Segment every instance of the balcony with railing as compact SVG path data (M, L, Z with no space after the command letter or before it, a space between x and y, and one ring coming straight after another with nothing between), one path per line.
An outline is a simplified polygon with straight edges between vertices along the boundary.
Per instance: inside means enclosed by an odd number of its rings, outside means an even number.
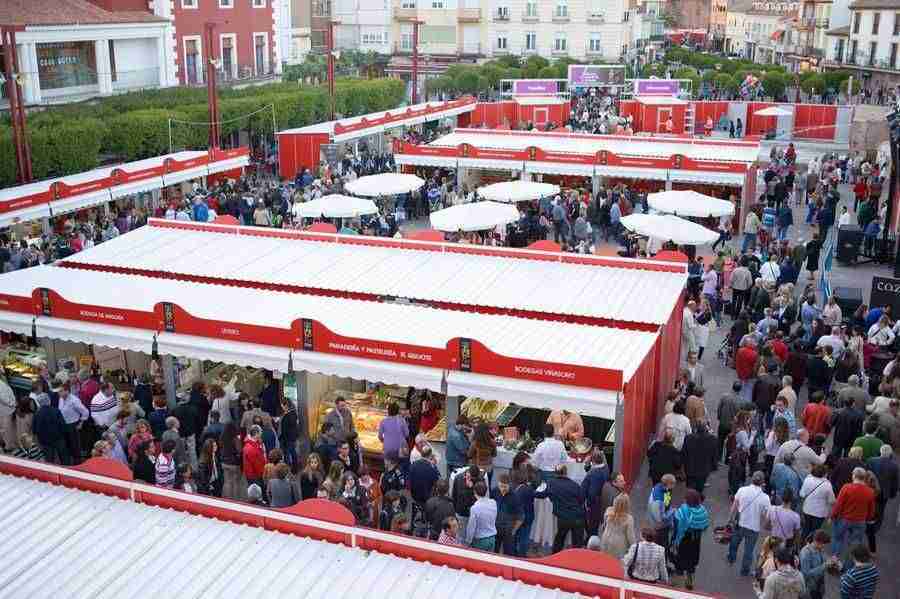
M552 18L553 22L569 22L570 18L569 13L567 9L563 10L558 8L553 11Z
M498 10L493 13L492 17L494 22L508 22L510 19L508 10L506 11L502 11Z
M588 44L585 51L586 55L593 58L597 58L603 56L603 50L602 46L595 46L593 47L589 44Z
M587 22L594 24L603 24L605 21L605 13L589 13L587 16Z
M521 20L525 23L534 23L539 22L540 18L540 13L536 10L530 12L527 10L523 12Z
M560 57L564 56L568 56L569 54L568 46L562 47L558 47L554 45L553 49L551 51L551 55Z
M457 21L464 23L477 23L481 21L481 8L465 8L459 7L457 13Z
M395 1L392 6L392 8L394 19L403 21L408 20L413 20L417 18L417 10L415 7L414 3Z

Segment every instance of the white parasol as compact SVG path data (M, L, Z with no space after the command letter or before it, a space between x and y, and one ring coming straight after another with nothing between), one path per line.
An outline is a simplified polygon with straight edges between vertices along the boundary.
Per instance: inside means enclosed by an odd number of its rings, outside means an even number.
M378 213L378 208L372 200L336 194L331 194L307 202L296 204L293 209L295 217L314 218L351 218Z
M671 241L679 245L702 245L714 242L719 238L719 234L700 225L676 216L667 215L632 214L621 218L621 223L625 228L638 234L662 240L664 242Z
M757 111L753 114L757 116L770 117L783 117L792 116L793 112L787 109L777 106L771 106Z
M735 210L734 206L731 202L702 194L692 190L672 190L648 194L648 202L650 207L657 211L684 217L717 217L729 215L733 215Z
M430 214L431 225L435 229L447 232L465 231L466 232L492 229L498 225L504 225L517 221L520 217L518 210L513 205L487 201L456 205Z
M559 186L546 183L519 180L492 184L478 189L479 197L485 200L513 203L523 201L529 201L558 194L560 190Z
M344 189L350 193L361 196L370 197L387 196L408 193L420 188L425 184L424 180L415 175L395 173L385 173L374 175L364 176L346 184Z

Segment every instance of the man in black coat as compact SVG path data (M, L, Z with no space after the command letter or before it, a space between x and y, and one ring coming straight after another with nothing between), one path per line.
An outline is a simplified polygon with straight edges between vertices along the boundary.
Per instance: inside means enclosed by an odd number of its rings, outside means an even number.
M767 427L771 425L768 419L771 413L771 409L782 386L781 381L775 374L772 367L775 365L770 365L768 372L758 378L754 384L752 398L759 417L767 424Z
M856 407L852 398L847 398L842 409L837 410L832 416L831 425L834 434L833 441L832 454L838 458L846 456L856 439L862 434L863 424L865 420L865 414Z
M563 549L566 538L571 531L572 535L572 548L578 548L583 547L585 527L585 520L584 497L580 485L568 477L566 464L562 464L556 467L555 477L548 480L545 489L535 493L534 498L549 498L553 506L553 513L557 519L557 530L553 544L553 553L557 553Z
M284 456L285 461L295 472L298 466L297 449L297 442L299 434L299 424L297 412L292 402L286 398L282 398L282 415L279 426L279 440Z
M33 418L32 429L40 445L47 462L68 465L70 461L70 457L66 448L65 438L66 432L66 425L63 417L59 409L51 405L49 396L41 392L37 397L38 409Z
M711 472L715 470L718 459L718 439L710 433L707 423L701 423L695 427L693 432L685 438L682 448L682 459L685 471L687 487L694 489L703 496L707 478Z

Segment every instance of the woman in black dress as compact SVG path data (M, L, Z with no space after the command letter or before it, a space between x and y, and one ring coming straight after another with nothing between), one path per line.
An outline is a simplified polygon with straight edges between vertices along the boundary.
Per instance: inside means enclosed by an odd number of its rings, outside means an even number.
M821 248L821 243L818 237L818 234L814 234L812 239L806 244L806 270L809 271L809 280L814 280L818 267Z

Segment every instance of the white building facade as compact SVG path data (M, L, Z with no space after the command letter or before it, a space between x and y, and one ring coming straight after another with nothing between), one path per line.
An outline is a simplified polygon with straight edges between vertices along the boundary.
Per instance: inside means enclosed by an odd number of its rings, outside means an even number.
M488 31L489 55L495 57L507 54L522 56L539 55L549 60L568 57L583 61L600 60L608 62L618 62L627 52L631 43L632 26L631 21L632 15L624 0L490 0L490 12L487 17Z
M826 68L840 68L852 70L862 85L874 94L879 87L898 85L900 81L900 3L896 0L853 0L845 11L842 5L834 7L832 15L833 28L827 34Z
M375 52L381 54L391 54L393 44L390 0L332 0L332 9L335 22L335 40L337 48L346 49L354 49L364 52Z

